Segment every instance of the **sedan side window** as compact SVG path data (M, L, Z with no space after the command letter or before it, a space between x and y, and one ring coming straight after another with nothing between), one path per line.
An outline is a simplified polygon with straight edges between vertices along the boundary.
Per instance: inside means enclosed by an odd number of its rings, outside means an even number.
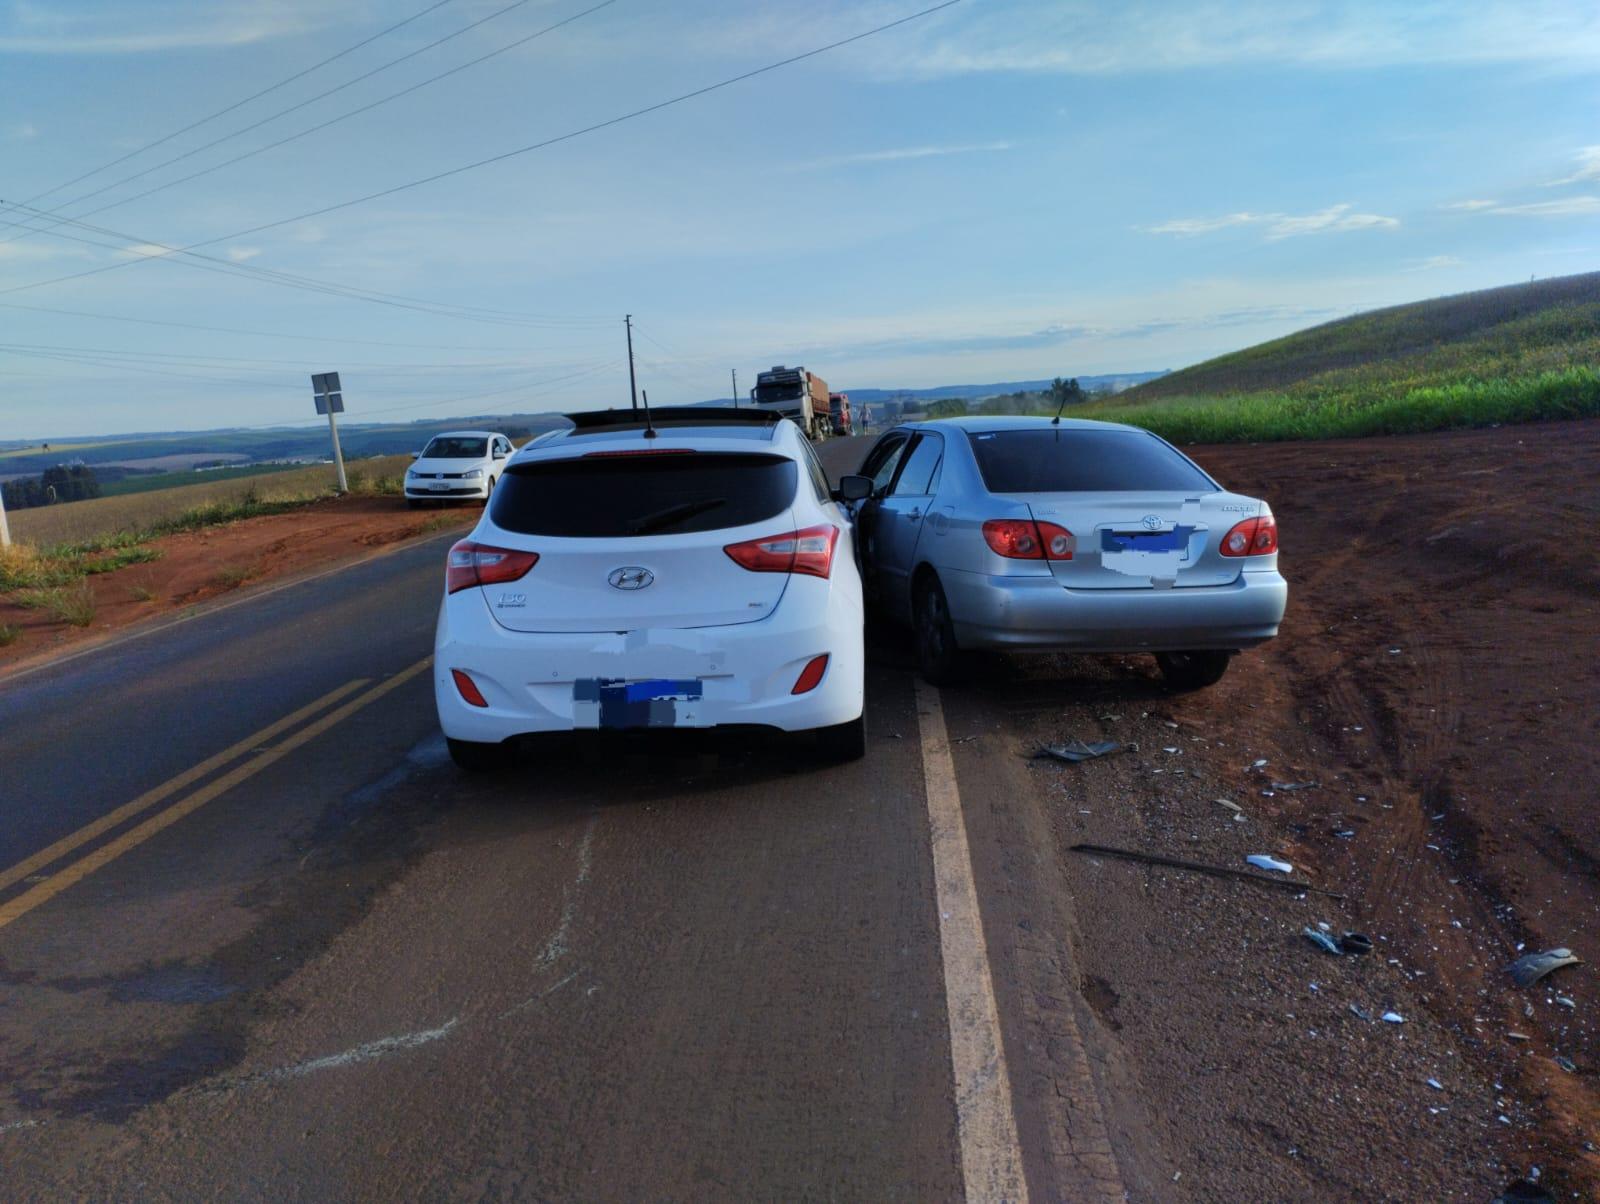
M942 439L934 434L925 433L920 435L908 456L891 492L895 496L926 496L932 493L934 483L942 458Z
M907 443L907 439L902 436L888 438L876 447L862 467L862 474L871 477L873 481L874 493L879 493L887 487L893 476Z

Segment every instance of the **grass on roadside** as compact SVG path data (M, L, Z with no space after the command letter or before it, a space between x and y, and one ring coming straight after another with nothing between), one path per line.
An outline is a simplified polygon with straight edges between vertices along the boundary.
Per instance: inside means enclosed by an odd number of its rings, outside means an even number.
M258 564L252 564L228 566L219 571L215 578L216 582L226 588L235 588L260 575L263 570L262 565Z
M86 627L91 624L98 609L93 590L88 581L80 578L74 584L47 588L26 589L15 593L11 600L24 608L42 610L55 620L79 627Z
M1134 404L1100 403L1072 408L1071 415L1128 423L1148 429L1176 443L1261 442L1411 434L1454 428L1600 416L1600 370L1586 365L1514 378L1473 379L1386 392L1335 392L1323 395L1253 394L1224 398L1175 397Z
M0 647L5 647L15 642L21 636L21 629L14 625L0 624Z

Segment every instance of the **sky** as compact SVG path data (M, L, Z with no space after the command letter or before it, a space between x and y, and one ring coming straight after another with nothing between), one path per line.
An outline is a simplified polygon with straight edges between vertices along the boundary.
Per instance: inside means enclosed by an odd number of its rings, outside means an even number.
M917 16L937 0L207 0L0 0L0 440L316 422L307 373L340 370L350 422L596 408L629 400L623 314L634 314L638 381L657 405L727 396L772 363L805 363L837 388L909 387L1173 369L1361 309L1600 267L1600 6L1589 0L1111 2L966 0ZM743 79L738 77L909 17L896 26Z

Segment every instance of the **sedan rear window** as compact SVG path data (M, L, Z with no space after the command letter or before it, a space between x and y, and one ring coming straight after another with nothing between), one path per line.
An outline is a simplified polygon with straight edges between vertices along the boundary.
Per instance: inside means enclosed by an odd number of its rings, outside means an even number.
M701 532L750 525L782 514L795 499L798 479L796 462L783 457L761 454L689 452L633 455L604 455L522 464L509 468L493 493L490 518L499 527L522 534L580 538L629 538Z
M1154 437L1139 431L1048 428L1042 429L968 433L984 483L990 493L1112 492L1148 490L1213 491L1217 487L1189 459Z

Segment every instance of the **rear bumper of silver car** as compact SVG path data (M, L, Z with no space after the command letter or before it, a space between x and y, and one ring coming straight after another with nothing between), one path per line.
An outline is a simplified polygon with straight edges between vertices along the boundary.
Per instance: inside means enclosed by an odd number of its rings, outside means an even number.
M1026 651L1073 650L1107 652L1201 650L1238 650L1258 645L1276 636L1286 607L1288 586L1276 570L1242 572L1237 582L1224 586L1157 589L1071 589L1062 587L1054 577L997 576L946 570L939 575L952 615L957 642L962 648Z

